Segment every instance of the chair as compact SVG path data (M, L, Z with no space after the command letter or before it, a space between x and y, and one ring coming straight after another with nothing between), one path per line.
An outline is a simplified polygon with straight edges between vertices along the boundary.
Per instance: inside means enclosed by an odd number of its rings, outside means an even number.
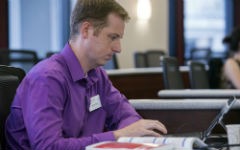
M15 95L16 90L19 84L22 80L24 78L25 74L24 70L18 68L2 65L0 65L0 145L1 145L3 150L6 149L5 136L4 132L5 130L5 126L4 128L5 122L5 121L10 111L10 106ZM1 150L1 146L0 148Z
M197 61L201 62L205 64L208 64L208 60L210 59L211 55L211 49L209 48L193 48L191 51L191 60Z
M180 73L179 66L177 59L174 57L161 57L161 61L163 69L163 81L165 89L184 89L184 84L182 74Z
M146 60L147 66L148 67L160 67L160 57L165 56L165 52L160 50L147 50L145 53Z
M221 89L222 87L222 69L224 64L222 59L220 58L211 58L208 63L209 69L208 73L209 79L210 88L213 89Z
M105 69L119 69L118 62L117 61L117 57L115 53L112 57L112 59L107 62L103 67Z
M58 52L54 52L50 51L46 53L46 58L48 58L55 54L59 53Z
M21 49L17 50L9 49L0 49L0 64L5 65L15 66L16 67L23 68L25 71L26 72L30 70L32 66L36 64L39 60L35 51L31 50L25 50Z
M189 73L191 88L194 89L209 89L210 87L209 85L208 72L206 71L205 64L201 63L202 62L190 61L189 64Z
M135 52L134 55L134 63L136 68L143 68L147 67L146 59L145 54L146 53L140 52Z

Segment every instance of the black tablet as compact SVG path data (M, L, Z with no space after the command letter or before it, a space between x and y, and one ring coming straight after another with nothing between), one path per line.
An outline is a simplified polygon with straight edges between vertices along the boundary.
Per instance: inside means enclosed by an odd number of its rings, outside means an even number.
M227 102L222 108L220 112L217 115L211 123L207 130L205 131L204 132L202 138L203 142L204 141L208 138L215 126L219 123L221 124L222 120L224 116L231 108L236 101L237 99L235 97L231 97Z

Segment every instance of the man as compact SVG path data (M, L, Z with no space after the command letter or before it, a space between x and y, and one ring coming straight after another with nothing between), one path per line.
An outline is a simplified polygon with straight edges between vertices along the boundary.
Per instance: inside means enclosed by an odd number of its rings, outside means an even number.
M83 149L88 145L102 141L111 140L115 140L122 136L160 136L159 131L163 134L167 132L163 124L155 120L145 120L140 117L131 106L128 101L118 90L114 88L107 76L105 71L100 67L110 60L113 54L121 52L120 40L123 36L125 22L130 18L127 13L115 0L78 0L71 17L71 30L69 42L60 53L53 56L37 64L27 75L18 88L14 101L11 108L11 112L6 123L6 137L10 149L38 149L63 150Z

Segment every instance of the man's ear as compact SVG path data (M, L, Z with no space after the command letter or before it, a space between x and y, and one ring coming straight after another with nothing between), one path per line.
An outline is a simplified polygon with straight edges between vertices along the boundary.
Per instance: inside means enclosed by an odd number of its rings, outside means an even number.
M90 23L86 21L82 23L80 27L80 34L81 34L83 38L87 38L89 34L90 30L92 27Z

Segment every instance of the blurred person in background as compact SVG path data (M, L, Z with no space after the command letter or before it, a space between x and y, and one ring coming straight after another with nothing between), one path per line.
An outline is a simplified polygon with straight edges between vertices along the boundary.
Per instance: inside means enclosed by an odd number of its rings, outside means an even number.
M238 27L236 28L234 28L230 35L227 36L223 39L223 43L228 45L229 52L229 56L225 62L223 68L223 88L232 89L240 89L240 28Z

